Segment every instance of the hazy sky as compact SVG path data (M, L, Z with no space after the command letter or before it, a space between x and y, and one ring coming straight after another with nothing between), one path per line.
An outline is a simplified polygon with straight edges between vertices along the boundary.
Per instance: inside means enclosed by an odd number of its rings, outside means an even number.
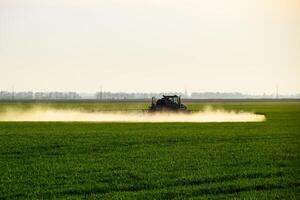
M0 0L0 90L11 90L13 85L17 91L31 90L36 91L50 91L55 90L64 91L95 92L102 86L103 90L133 92L183 91L185 87L190 91L215 91L228 92L235 91L254 94L275 93L277 84L280 93L300 93L300 0L97 0Z

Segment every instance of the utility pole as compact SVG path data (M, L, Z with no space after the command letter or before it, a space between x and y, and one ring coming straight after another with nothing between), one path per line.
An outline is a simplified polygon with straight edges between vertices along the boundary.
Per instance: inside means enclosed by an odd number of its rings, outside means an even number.
M14 101L14 85L12 88L12 101Z
M279 96L278 93L278 85L276 85L276 98L277 100Z
M100 87L100 100L102 100L102 84Z
M184 93L186 99L188 95L187 89L185 86L185 90Z

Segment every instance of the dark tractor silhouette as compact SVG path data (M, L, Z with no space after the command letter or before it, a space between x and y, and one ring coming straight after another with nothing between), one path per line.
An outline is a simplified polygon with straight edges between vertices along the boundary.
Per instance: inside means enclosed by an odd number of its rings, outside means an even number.
M163 95L163 98L156 100L155 97L152 97L152 104L149 109L150 112L165 111L185 112L187 112L187 107L183 104L181 102L181 97L176 95L167 96Z

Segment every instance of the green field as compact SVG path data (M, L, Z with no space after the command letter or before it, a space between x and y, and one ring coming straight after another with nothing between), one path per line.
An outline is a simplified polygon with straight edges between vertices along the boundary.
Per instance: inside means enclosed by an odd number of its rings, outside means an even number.
M0 199L45 199L62 198L79 199L83 198L106 199L202 199L213 198L272 199L300 199L300 102L287 102L188 102L189 109L200 110L209 105L213 107L231 110L265 113L267 122L235 123L74 123L52 122L0 122ZM0 113L9 108L13 108L27 110L37 105L59 109L74 109L88 111L140 109L147 108L148 102L128 102L94 103L90 102L66 103L2 103L0 105Z

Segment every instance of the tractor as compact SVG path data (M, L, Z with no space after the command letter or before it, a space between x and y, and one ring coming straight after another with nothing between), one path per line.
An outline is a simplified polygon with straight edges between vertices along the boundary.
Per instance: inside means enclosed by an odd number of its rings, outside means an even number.
M151 112L173 112L188 112L187 107L183 104L181 102L181 97L176 95L163 95L163 98L156 100L155 97L152 97L152 103L148 110Z

